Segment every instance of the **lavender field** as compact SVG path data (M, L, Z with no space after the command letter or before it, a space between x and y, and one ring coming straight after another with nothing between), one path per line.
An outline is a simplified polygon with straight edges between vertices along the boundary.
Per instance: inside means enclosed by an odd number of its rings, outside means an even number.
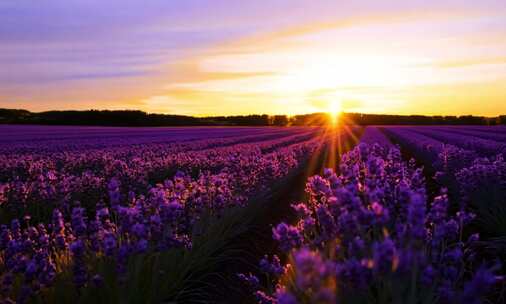
M506 281L506 128L497 126L393 126L283 127L211 127L143 128L20 126L2 125L0 131L0 303L421 303L506 303Z

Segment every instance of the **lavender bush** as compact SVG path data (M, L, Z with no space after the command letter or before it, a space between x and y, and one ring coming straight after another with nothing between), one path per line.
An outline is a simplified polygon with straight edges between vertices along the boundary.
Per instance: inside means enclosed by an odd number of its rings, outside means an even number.
M500 128L466 127L426 127L422 128L406 127L389 127L383 130L392 136L406 149L410 151L429 168L435 171L434 178L437 183L448 188L453 205L470 209L478 215L474 230L481 233L485 237L487 246L499 251L498 256L506 257L506 210L505 206L506 198L506 191L504 180L506 173L506 165L501 151L502 143L490 140L477 140L474 136L462 135L469 132L484 132L488 130L487 138L499 138L504 130ZM447 143L450 142L459 143L471 150L467 150ZM445 131L432 132L441 129Z
M331 170L327 170L324 175L311 177L307 184L309 202L292 205L298 214L298 221L293 225L282 223L273 228L273 236L279 243L280 249L289 255L288 263L281 268L276 262L270 267L262 267L268 275L268 288L255 293L260 303L480 303L487 294L502 278L494 273L498 264L477 264L474 244L480 239L476 233L466 238L463 229L475 216L462 209L455 212L450 211L448 199L444 190L430 202L427 201L424 178L421 170L403 161L397 148L386 149L378 145L361 144L353 150L342 157L338 175ZM262 260L263 265L270 264L268 260Z

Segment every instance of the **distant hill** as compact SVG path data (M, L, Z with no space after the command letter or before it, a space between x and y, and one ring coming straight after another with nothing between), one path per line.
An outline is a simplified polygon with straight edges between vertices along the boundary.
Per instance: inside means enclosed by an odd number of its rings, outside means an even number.
M325 113L317 113L291 116L281 115L253 115L196 117L180 115L150 114L142 111L128 110L117 110L113 111L107 110L65 111L49 111L36 113L20 109L0 109L0 124L31 124L54 125L83 125L106 126L282 126L325 125L330 123L330 117ZM341 123L348 124L371 125L430 125L434 124L457 125L461 124L472 125L487 125L506 124L506 115L495 117L467 116L437 116L403 115L366 114L356 113L342 113L340 119Z

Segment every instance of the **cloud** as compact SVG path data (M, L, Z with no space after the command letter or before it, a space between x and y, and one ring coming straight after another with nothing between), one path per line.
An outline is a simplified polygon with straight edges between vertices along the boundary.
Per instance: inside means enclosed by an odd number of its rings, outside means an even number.
M475 66L480 65L502 65L506 64L506 57L496 57L492 58L473 58L461 60L449 61L445 61L433 64L436 66L440 68L459 68Z
M504 11L500 2L449 2L428 4L424 1L351 2L317 1L310 4L283 0L269 2L185 1L180 2L156 0L145 3L131 0L119 1L80 0L72 1L55 0L50 3L33 3L18 1L0 2L0 33L0 93L20 105L55 108L72 105L83 107L95 104L99 107L138 107L149 111L194 114L266 112L271 113L301 113L325 108L330 100L340 100L345 109L394 111L403 110L416 91L413 87L440 84L483 82L506 78L503 55L506 48L504 41Z

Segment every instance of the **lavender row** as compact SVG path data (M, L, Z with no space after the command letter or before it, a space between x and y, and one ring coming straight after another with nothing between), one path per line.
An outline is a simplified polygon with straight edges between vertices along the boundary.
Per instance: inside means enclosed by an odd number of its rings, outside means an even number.
M397 148L386 149L378 145L361 144L342 158L338 174L329 169L323 175L309 178L306 189L310 200L292 205L299 217L294 224L281 223L273 229L273 236L282 251L288 255L288 260L283 264L277 256L266 257L260 261L260 269L266 278L248 274L239 275L252 289L259 303L481 303L503 279L498 260L481 263L476 246L480 238L478 234L465 235L465 226L476 217L464 207L457 209L451 208L445 191L428 203L422 170L404 162Z
M506 126L500 125L490 126L470 125L464 125L460 126L455 126L455 128L458 128L466 130L470 130L481 131L499 134L504 134L506 131Z
M195 139L224 137L241 135L245 136L259 134L265 134L271 132L295 132L304 128L282 128L272 127L268 128L264 127L228 127L224 128L218 127L137 127L133 128L125 127L76 127L54 126L38 126L2 125L0 128L0 138L3 143L25 141L40 141L45 139L66 141L71 139L90 138L98 139L102 137L112 138L123 137L135 137L142 136L155 138L156 137L162 137L168 139Z
M0 126L0 153L14 155L24 153L34 153L39 154L43 152L50 153L75 150L82 151L86 149L100 149L125 146L151 144L168 144L185 145L185 142L200 140L204 142L214 139L218 143L228 144L228 142L247 142L248 137L253 140L271 135L271 138L293 135L302 132L308 132L305 128L284 129L278 128L232 128L228 129L218 128L209 128L204 130L199 128L160 128L144 130L121 129L112 131L108 128L93 129L92 131L77 129L64 130L61 134L53 132L45 133L40 135L26 134L18 130L9 131L5 126Z
M477 130L475 129L469 129L465 127L447 127L444 126L440 127L428 127L431 129L439 130L451 133L455 133L463 135L466 135L483 139L490 140L498 142L506 142L506 130L501 131L503 132L494 131L494 129L486 128L482 128Z
M449 174L453 174L463 168L471 165L474 160L478 157L478 154L471 150L467 150L435 139L420 133L421 132L414 132L411 128L401 127L389 127L380 129L394 138L404 148L409 151L420 161L430 167L433 167L436 171L445 172Z
M502 155L495 156L495 154L487 158L479 157L480 154L472 150L467 150L427 137L419 132L412 132L412 128L391 127L384 130L399 141L402 146L413 153L420 160L428 166L434 168L436 172L434 177L438 183L447 187L453 192L454 196L459 198L459 201L475 201L474 205L479 209L486 208L494 209L493 205L506 199L506 182L504 182L504 176L506 176L506 164Z
M435 172L433 177L436 184L448 188L453 209L465 206L478 215L469 230L481 233L483 239L481 243L482 254L506 258L506 248L504 240L506 240L506 231L503 224L506 219L506 210L503 205L506 200L506 163L502 155L482 157L477 153L440 142L439 144L432 139L406 128L394 128L390 127L385 130L394 137L405 149L413 154L429 168L433 168Z
M495 156L499 154L506 156L506 143L503 143L491 140L484 139L477 137L468 135L464 135L442 131L435 128L426 128L408 127L409 130L431 137L437 140L457 146L461 148L469 150L474 151L482 156Z
M158 157L162 157L171 154L181 153L198 150L199 151L232 146L244 143L253 144L264 142L263 145L269 148L273 142L295 142L301 138L305 138L317 132L313 130L305 130L304 132L276 133L266 132L265 134L250 136L235 136L229 139L215 139L182 141L162 143L152 142L148 144L130 144L118 146L111 144L104 148L87 149L81 145L77 151L64 150L63 152L54 152L46 153L46 144L40 145L36 145L37 150L30 153L6 153L0 154L0 181L8 179L23 179L28 173L32 167L36 167L39 162L44 166L62 168L68 163L75 163L70 160L84 156L93 155L93 158L100 158L106 155L114 159L125 161L131 161L131 158L140 155L149 154L151 158Z
M234 179L237 185L256 185L255 180L261 178L262 172L259 168L270 165L272 170L276 171L276 165L268 162L285 157L285 162L290 162L290 153L280 154L285 146L290 150L308 144L317 144L320 138L316 132L311 131L300 135L296 135L255 143L251 143L194 151L191 145L186 147L191 151L175 152L172 145L148 145L140 147L125 147L118 149L108 149L82 153L63 153L48 157L41 157L34 155L23 155L19 159L3 158L4 168L3 172L9 175L1 177L4 182L0 184L0 200L3 211L8 215L20 216L27 211L39 220L47 218L54 207L67 206L74 201L79 201L92 212L97 201L109 201L106 195L108 186L112 180L119 184L118 188L123 195L133 192L145 194L151 185L165 180L180 172L195 178L201 175L236 174L241 176ZM246 169L251 172L247 175L240 175ZM196 142L197 146L201 146L202 142ZM274 171L271 176L277 176Z
M250 147L257 148L263 153L284 146L310 139L317 136L317 132L312 131L284 137L270 135L229 140L212 140L170 144L166 145L156 144L137 146L137 145L118 148L103 149L72 152L54 153L47 155L43 153L37 153L17 156L7 155L0 156L0 181L7 181L11 180L22 181L29 180L32 175L36 180L42 171L53 171L76 175L87 171L102 174L107 171L106 166L115 161L130 164L135 164L144 159L144 164L159 160L163 160L167 162L173 162L183 155L188 155L192 158L198 159L200 157L219 154L225 154L229 151L249 150ZM150 171L145 168L139 168L139 171Z
M365 130L360 139L360 143L372 144L376 143L382 146L388 147L392 147L393 145L383 132L381 132L379 128L375 126L366 126Z

